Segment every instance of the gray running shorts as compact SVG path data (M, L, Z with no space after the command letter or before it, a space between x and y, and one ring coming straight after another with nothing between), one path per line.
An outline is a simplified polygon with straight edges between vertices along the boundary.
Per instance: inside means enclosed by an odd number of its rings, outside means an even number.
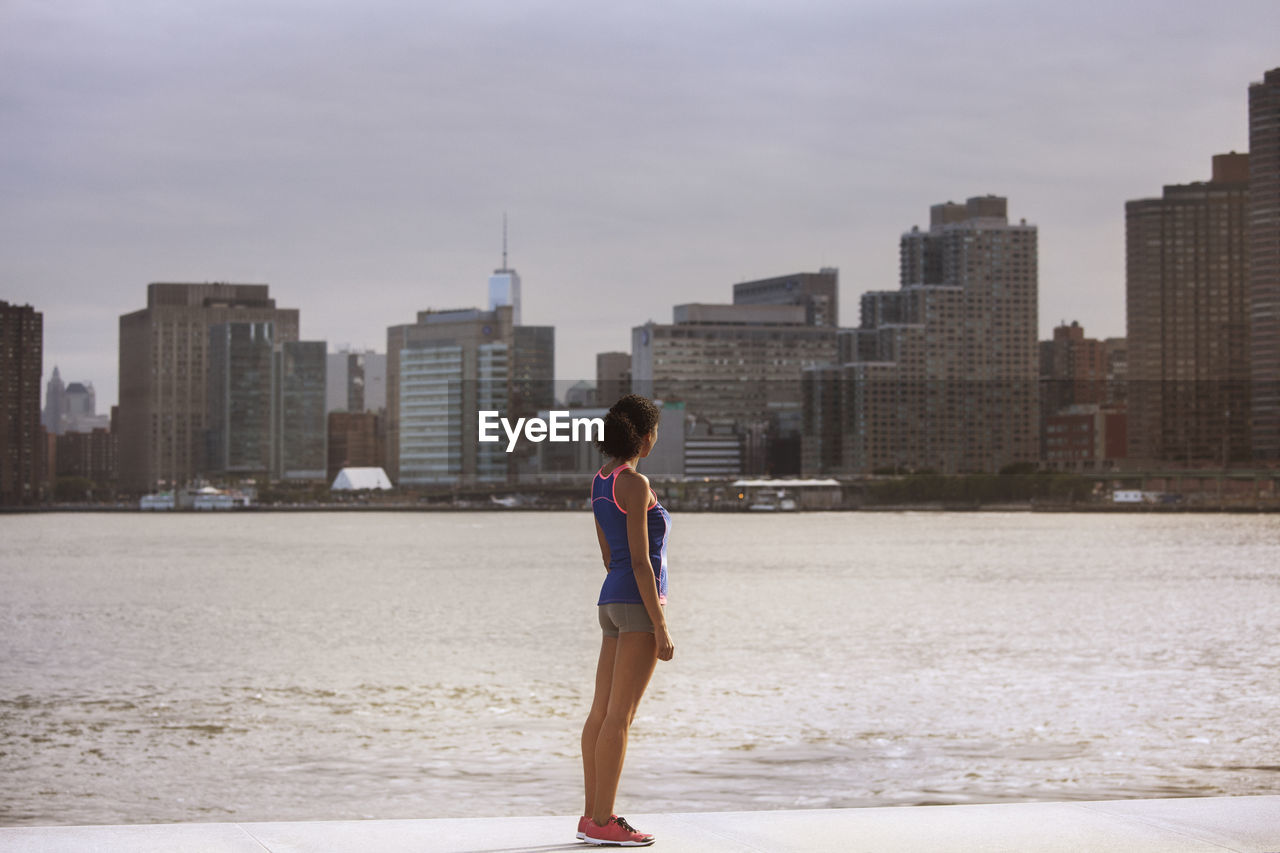
M643 604L615 602L598 606L599 622L605 637L616 637L622 632L644 631L654 633L654 626Z

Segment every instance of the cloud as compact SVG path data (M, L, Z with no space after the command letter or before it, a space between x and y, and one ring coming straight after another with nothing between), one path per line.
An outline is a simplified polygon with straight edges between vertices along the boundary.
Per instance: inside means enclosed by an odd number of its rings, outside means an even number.
M1090 334L1123 334L1123 201L1206 176L1210 154L1245 145L1245 87L1279 59L1269 36L1280 28L1274 4L1244 4L1229 14L1196 4L1117 3L1100 10L1023 3L672 3L138 2L26 2L7 5L0 38L0 226L13 242L0 259L0 297L32 302L46 314L46 353L95 352L63 373L94 381L102 401L113 400L117 315L143 306L146 282L157 280L266 280L279 304L300 309L304 336L385 347L385 329L425 307L482 303L487 272L499 262L501 213L511 212L512 260L524 277L526 321L556 324L560 375L592 374L596 350L627 348L631 325L667 317L674 302L728 300L732 281L830 265L842 268L843 322L854 324L859 292L896 286L897 235L926 219L929 203L989 192L1009 195L1010 213L1041 225L1041 325L1078 317ZM85 305L103 312L97 325L84 320Z

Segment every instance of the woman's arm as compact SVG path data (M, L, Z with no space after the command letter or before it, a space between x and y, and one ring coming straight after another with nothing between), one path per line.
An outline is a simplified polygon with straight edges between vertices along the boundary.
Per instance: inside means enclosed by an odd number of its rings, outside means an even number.
M659 602L655 573L650 560L647 518L650 490L647 478L632 469L618 474L615 490L619 505L627 513L627 531L633 571L640 594L647 612L653 624L658 658L665 661L672 659L674 648L666 623L663 609Z
M611 552L605 535L597 519L595 525L602 556L604 567L607 573L611 562Z

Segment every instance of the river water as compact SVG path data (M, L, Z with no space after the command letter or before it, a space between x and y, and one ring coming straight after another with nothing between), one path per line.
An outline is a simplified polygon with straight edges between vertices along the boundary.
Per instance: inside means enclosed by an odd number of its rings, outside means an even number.
M1280 789L1280 647L1274 638L1280 605L1280 516L984 513L677 514L670 543L672 663L661 663L635 722L618 802L621 813L1266 794ZM0 516L0 825L449 817L580 813L579 739L599 644L594 604L602 572L590 516L585 513L40 514Z

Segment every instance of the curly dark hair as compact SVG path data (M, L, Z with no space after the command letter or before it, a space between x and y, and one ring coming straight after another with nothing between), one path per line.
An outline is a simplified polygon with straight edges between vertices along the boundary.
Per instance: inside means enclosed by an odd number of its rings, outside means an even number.
M610 409L605 418L603 440L595 442L601 453L616 459L630 459L639 453L645 436L654 430L660 420L660 410L652 401L640 395L630 394L618 400Z

